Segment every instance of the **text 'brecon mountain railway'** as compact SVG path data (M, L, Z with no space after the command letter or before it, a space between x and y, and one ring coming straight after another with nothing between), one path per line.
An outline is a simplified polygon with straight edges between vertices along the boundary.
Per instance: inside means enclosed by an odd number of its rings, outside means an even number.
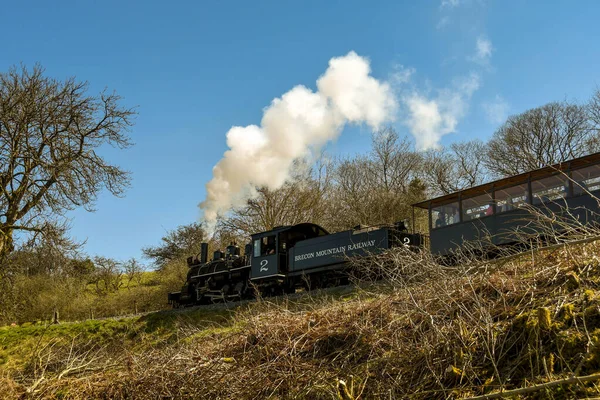
M321 250L316 252L311 252L294 256L294 261L298 261L320 257L328 255L332 255L342 253L344 254L348 251L352 251L369 247L373 247L375 244L375 240L368 240L370 241L359 242L355 244L350 244L345 246L341 246L328 249Z

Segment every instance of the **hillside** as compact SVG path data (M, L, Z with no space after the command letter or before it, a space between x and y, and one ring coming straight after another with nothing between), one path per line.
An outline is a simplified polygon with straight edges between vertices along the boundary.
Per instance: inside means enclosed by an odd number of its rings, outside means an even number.
M135 318L51 325L24 325L0 328L0 384L4 398L28 397L33 398L218 398L255 399L264 398L405 398L426 399L467 398L528 388L531 392L516 391L523 398L582 398L600 394L600 357L600 241L523 254L516 258L491 262L466 261L461 267L441 267L424 255L405 253L400 249L370 261L369 268L388 277L383 282L251 302L154 313ZM580 383L573 376L586 377Z

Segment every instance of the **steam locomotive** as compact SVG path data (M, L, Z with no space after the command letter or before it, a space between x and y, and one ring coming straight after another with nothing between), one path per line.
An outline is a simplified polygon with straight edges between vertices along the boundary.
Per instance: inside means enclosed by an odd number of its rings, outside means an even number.
M318 225L307 223L283 227L252 235L252 242L246 245L244 255L240 255L240 249L234 245L228 247L225 253L216 250L211 261L207 261L208 246L202 243L200 257L190 257L187 262L190 267L186 283L181 292L169 293L169 302L175 306L251 297L257 292L263 295L290 293L301 287L309 289L336 285L344 281L348 257L377 253L396 246L405 245L419 249L423 247L425 236L417 233L409 233L406 224L402 222L390 226L363 227L331 234ZM493 244L488 256L494 256L494 246L517 246L517 250L522 248L523 235L539 233L540 225L536 223L540 215L551 215L550 221L563 220L575 227L586 225L600 227L600 152L512 176L413 204L413 208L427 211L429 218L428 248L431 253L445 263L453 263L453 253L467 242L481 242ZM566 228L552 225L551 229L560 230Z
M278 227L272 230L251 235L252 241L246 245L242 256L239 246L233 244L227 247L225 252L218 250L214 252L212 260L208 261L208 243L202 243L199 255L186 259L189 269L186 282L181 291L169 293L168 301L175 308L188 305L237 300L252 298L258 294L265 296L293 293L299 288L310 289L340 285L348 281L347 274L348 258L377 253L396 246L410 246L417 249L423 246L423 235L416 233L409 233L406 222L399 222L393 225L373 227L358 226L354 229L331 234L317 224L307 223Z

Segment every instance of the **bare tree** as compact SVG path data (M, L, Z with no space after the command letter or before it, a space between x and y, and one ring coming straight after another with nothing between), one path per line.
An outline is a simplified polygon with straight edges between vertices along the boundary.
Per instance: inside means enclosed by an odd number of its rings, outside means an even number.
M487 156L486 146L479 140L474 140L470 141L455 143L448 147L428 151L424 156L422 172L423 179L432 192L432 194L447 194L477 185L486 181L488 177L488 172L485 166L484 161Z
M369 158L362 156L355 156L357 157L343 159L338 161L335 171L335 184L334 193L335 203L338 209L338 217L336 226L336 230L346 229L358 223L367 224L373 220L371 214L374 210L368 205L375 204L375 193L373 187L369 181Z
M588 107L565 102L553 102L509 118L494 134L488 145L486 164L489 169L494 175L503 176L514 175L582 156L597 151L600 147L598 141L598 119L594 125L594 118L598 118L600 113L594 114L594 104L598 105L599 100L597 94Z
M391 126L378 131L373 134L372 143L371 166L370 170L374 183L389 192L402 192L406 191L409 184L415 176L415 173L421 160L421 156L414 150L410 141L406 137L400 138L397 132Z
M94 258L95 270L92 282L95 283L97 294L104 295L117 290L123 285L123 279L122 281L123 271L122 264L112 259L98 256Z
M276 190L271 190L267 188L258 188L256 197L247 201L246 206L233 210L231 214L221 220L219 228L223 231L231 232L241 236L245 236L258 232L270 230L277 226L290 225L308 221L326 225L328 221L327 214L327 198L331 182L330 176L328 171L330 167L328 162L322 157L314 166L309 167L304 160L300 160L295 163L294 174L291 180L282 187Z
M587 105L587 109L592 131L593 129L596 148L600 148L597 142L600 141L600 88L597 88L592 97Z
M24 67L12 67L8 72L0 74L0 260L14 249L14 233L18 231L43 232L56 223L56 219L67 210L82 206L91 211L97 195L105 187L114 195L122 195L129 182L129 173L118 167L109 163L97 153L99 148L107 144L119 148L127 148L131 143L125 133L132 124L133 110L124 108L119 105L121 99L117 94L104 92L97 96L86 95L88 86L86 82L79 82L72 78L60 81L44 76L44 69L37 64L31 71Z
M73 264L79 262L80 258L79 251L82 245L74 241L66 235L66 229L53 229L48 231L43 235L39 234L30 236L27 240L22 240L13 252L4 259L2 265L3 272L11 272L4 277L7 278L13 278L18 275L31 276L42 274L51 275L62 275L66 276L74 273Z
M410 204L420 200L424 194L424 187L418 176L419 166L422 157L414 151L412 144L407 138L400 138L395 129L387 127L374 133L372 137L372 150L370 154L339 160L335 172L335 199L333 203L339 211L336 217L336 230L349 228L357 224L372 225L390 223L411 217Z
M122 265L127 278L127 282L126 287L129 289L132 281L135 281L140 286L144 269L143 265L138 262L134 257Z
M170 231L161 239L162 243L156 246L149 246L142 249L144 256L152 261L160 269L164 268L171 261L184 259L198 252L200 248L200 244L206 240L206 233L200 223L191 223L193 224L179 226L174 230Z

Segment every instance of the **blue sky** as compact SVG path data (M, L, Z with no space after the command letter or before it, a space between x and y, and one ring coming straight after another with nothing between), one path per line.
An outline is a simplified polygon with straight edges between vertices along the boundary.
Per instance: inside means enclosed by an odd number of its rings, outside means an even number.
M12 64L41 62L50 76L61 78L73 76L90 82L90 91L96 93L106 87L124 96L123 105L138 107L139 114L131 134L136 146L125 151L106 151L105 157L133 172L133 182L124 199L104 194L99 197L95 214L80 210L70 213L73 236L86 241L85 250L92 255L100 254L121 259L140 256L142 246L157 244L164 232L199 219L198 203L206 197L204 185L212 178L212 168L227 150L225 135L233 125L259 124L265 106L299 83L315 90L315 81L326 71L329 59L354 51L370 60L373 77L391 83L400 102L394 125L401 134L410 135L417 125L410 123L409 97L445 109L452 123L440 128L442 144L473 138L488 139L504 117L557 99L585 101L600 83L600 24L600 3L594 1L564 2L530 1L440 0L412 2L386 1L350 1L170 2L147 1L7 2L2 7L0 70L5 72ZM358 154L370 145L370 128L363 126L346 128L339 139L327 148L332 155Z

